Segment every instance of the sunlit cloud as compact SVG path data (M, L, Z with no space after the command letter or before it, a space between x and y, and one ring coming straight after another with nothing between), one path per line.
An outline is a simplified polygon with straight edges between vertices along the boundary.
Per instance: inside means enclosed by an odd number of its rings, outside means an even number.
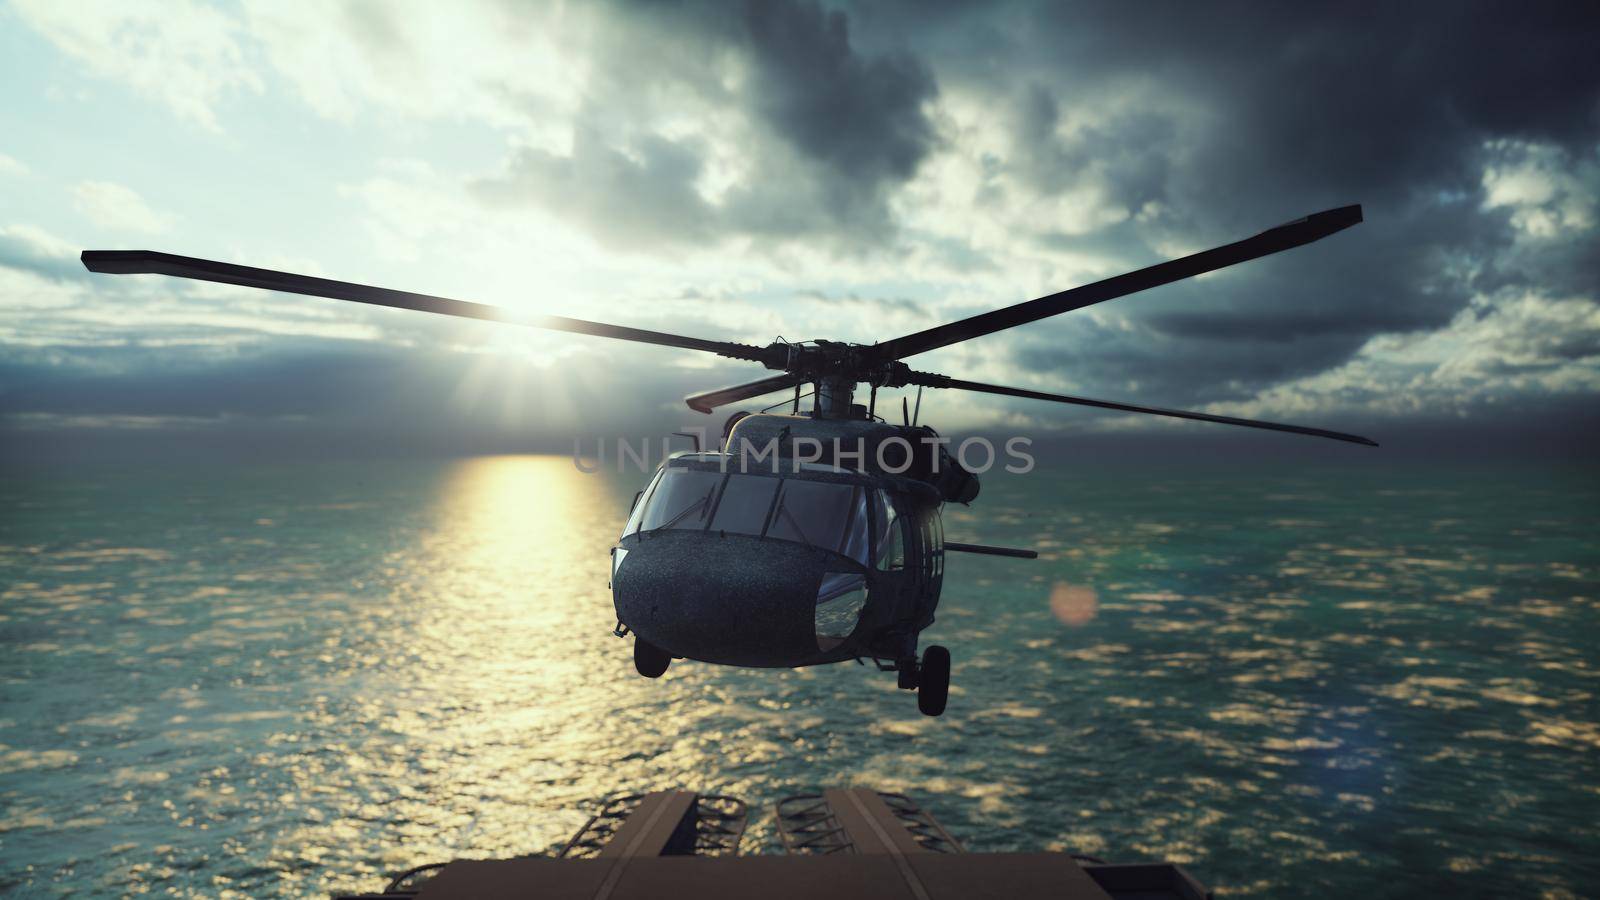
M109 81L158 98L179 118L212 130L219 129L218 107L223 101L242 93L260 93L265 87L260 74L247 57L242 24L225 10L190 0L146 0L70 4L41 0L16 0L11 5L24 21L50 40L67 57Z
M75 204L81 213L98 226L112 231L142 235L166 232L172 227L173 217L152 208L137 192L121 184L102 181L85 181L74 185L72 192Z

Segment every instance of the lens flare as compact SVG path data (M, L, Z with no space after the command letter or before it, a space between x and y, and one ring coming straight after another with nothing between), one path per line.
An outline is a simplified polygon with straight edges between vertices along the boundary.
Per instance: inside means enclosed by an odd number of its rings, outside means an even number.
M1049 601L1051 611L1063 624L1073 627L1083 626L1094 619L1098 608L1097 591L1085 585L1074 585L1064 582L1057 582L1052 589Z

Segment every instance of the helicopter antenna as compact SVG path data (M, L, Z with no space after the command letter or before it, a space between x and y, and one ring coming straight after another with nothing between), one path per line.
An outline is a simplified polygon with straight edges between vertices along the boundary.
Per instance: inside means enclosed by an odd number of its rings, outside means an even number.
M922 393L922 386L919 384L914 411L911 419L911 423L914 427L919 420L920 416L920 404Z
M907 399L902 395L902 409L903 425L910 426L910 417Z
M791 400L785 399L762 409L761 412L765 413L781 406L790 404ZM799 396L794 399L794 410L798 413L799 404L799 400L806 396L810 396L809 392L800 395L800 385L796 385L796 392Z

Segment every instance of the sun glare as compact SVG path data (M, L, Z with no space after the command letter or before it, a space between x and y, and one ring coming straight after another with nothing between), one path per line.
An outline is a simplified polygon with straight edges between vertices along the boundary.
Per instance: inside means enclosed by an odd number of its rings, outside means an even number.
M483 456L459 462L442 486L438 508L440 527L450 533L450 558L457 566L474 571L489 583L511 586L538 573L544 563L557 570L570 567L575 559L605 553L607 537L588 533L591 521L604 520L603 507L612 500L600 479L580 472L566 456ZM550 585L549 575L540 575L535 584Z

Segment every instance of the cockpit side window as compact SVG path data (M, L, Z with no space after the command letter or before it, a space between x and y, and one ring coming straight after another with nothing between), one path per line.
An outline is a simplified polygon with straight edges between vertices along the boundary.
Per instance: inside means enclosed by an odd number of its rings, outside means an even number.
M892 499L886 492L879 490L878 495L880 526L876 567L880 570L887 571L902 570L905 565L905 547L902 520L897 516Z
M670 468L663 473L661 480L644 504L645 510L640 522L641 533L666 528L704 529L710 516L714 498L723 476L718 472L688 469Z

